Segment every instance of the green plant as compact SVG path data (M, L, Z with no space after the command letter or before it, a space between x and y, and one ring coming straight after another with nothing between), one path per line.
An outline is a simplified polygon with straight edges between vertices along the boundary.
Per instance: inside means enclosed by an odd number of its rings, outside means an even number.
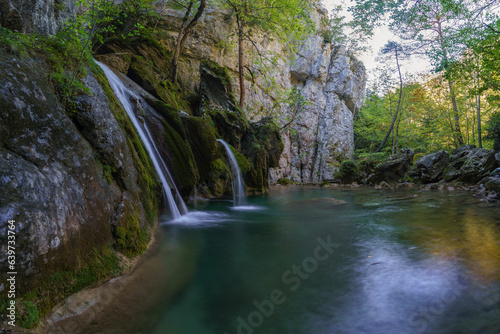
M289 185L296 184L293 181L287 178L281 178L277 180L277 184L282 185Z
M339 170L336 174L335 177L341 179L343 183L350 183L354 182L358 179L359 175L359 167L357 163L351 160L346 160L341 163Z
M24 328L32 328L36 326L40 319L40 313L37 306L33 302L29 301L23 301L20 303L19 314L19 324Z

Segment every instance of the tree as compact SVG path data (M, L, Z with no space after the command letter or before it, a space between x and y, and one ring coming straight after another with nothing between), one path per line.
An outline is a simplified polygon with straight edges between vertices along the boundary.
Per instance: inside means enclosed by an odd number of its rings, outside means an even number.
M177 83L178 73L178 60L183 47L191 31L198 22L204 11L207 5L207 0L172 0L172 7L176 9L184 9L185 11L180 31L179 32L176 43L176 47L171 64L171 76L173 83ZM197 9L193 16L194 9L197 5Z
M236 19L236 31L238 43L238 68L240 92L240 97L239 106L243 110L245 99L245 47L244 42L249 42L258 53L259 51L256 41L249 30L254 29L277 38L281 42L287 46L292 48L308 33L312 32L314 28L309 17L310 2L305 0L219 0L223 6L232 10L232 14Z
M393 55L395 59L398 73L399 81L399 94L397 106L396 110L393 117L392 122L388 131L385 137L382 141L376 152L380 152L384 146L386 142L394 128L394 126L399 114L402 100L403 88L403 80L401 72L400 63L400 58L404 56L403 47L398 43L393 41L389 41L380 51L382 55Z
M414 52L423 54L430 58L437 72L444 72L449 92L449 96L453 113L453 122L456 147L462 145L464 141L460 126L460 111L457 104L454 83L452 79L452 64L460 58L467 46L466 41L476 34L478 29L477 15L481 13L493 3L498 1L477 0L466 2L454 0L412 0L408 1L372 0L356 0L356 6L352 9L355 19L362 25L375 26L388 17L392 31L404 40L413 44Z

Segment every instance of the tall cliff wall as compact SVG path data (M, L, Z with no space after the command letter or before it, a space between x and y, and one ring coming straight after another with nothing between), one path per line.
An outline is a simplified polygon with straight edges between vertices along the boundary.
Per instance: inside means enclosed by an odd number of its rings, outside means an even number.
M284 51L281 45L261 34L254 34L260 51L275 52L281 55L278 65L270 77L263 76L256 65L248 67L246 87L246 117L252 121L257 121L265 115L280 114L280 126L285 125L291 116L286 105L282 104L276 108L277 92L296 87L309 102L291 125L282 131L285 148L277 168L272 168L269 175L270 182L275 182L283 176L299 182L320 182L326 179L332 179L340 160L352 157L354 147L353 136L353 116L361 108L366 82L364 65L342 47L325 42L321 34L313 35L301 46L297 55L289 57ZM229 11L213 8L208 8L186 43L180 62L180 72L184 82L190 89L195 90L200 77L196 70L203 59L210 59L226 67L232 72L233 85L239 95L237 80L238 58L237 49L229 47L235 45L234 30L234 19ZM182 13L171 10L165 14L165 19L171 26L166 35L161 41L170 51L174 49L176 35L181 22ZM320 7L312 15L313 22L319 27L321 18L326 16L327 12ZM248 62L253 56L248 52L245 56ZM275 81L275 89L269 86L271 79ZM247 41L247 50L252 50L252 45Z

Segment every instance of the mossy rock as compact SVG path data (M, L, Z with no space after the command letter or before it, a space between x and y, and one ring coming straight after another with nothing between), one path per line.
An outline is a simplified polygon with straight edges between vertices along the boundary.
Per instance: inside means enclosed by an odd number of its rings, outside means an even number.
M244 174L245 182L249 188L255 192L265 192L269 189L268 180L268 172L270 168L279 166L279 162L284 146L279 128L272 118L265 118L258 122L250 124L248 131L243 136L241 144L242 148L241 153L247 158L251 168Z
M191 108L186 99L184 88L177 84L173 84L170 79L171 75L170 64L172 57L170 53L157 41L148 32L136 37L130 38L125 40L118 38L109 39L103 47L99 48L97 57L105 63L111 66L117 62L116 54L122 55L124 54L128 56L118 63L121 70L127 69L126 75L148 92L157 98L176 109L192 114Z
M171 172L176 182L178 188L181 194L185 195L189 194L197 183L199 178L199 175L196 162L195 157L187 140L182 138L182 137L165 119L163 122L165 147L168 152L168 157L169 167L171 167Z
M216 140L216 135L208 120L198 117L184 117L183 122L187 136L187 139L193 153L199 174L200 182L209 182L213 181L211 178L212 166L216 160L220 159L220 155L218 147L218 143Z
M241 138L248 128L248 122L244 114L237 106L232 86L231 84L232 80L228 70L213 62L202 62L200 66L201 79L200 86L201 103L196 115L209 119L219 137L223 139L228 143L238 149L240 148L240 142Z
M293 181L287 178L281 178L277 180L277 184L282 185L291 185L296 184Z
M129 213L126 218L126 221L113 227L112 231L115 242L114 243L114 248L126 256L130 258L134 257L143 253L147 248L149 237L146 231L140 227L139 220L135 213Z

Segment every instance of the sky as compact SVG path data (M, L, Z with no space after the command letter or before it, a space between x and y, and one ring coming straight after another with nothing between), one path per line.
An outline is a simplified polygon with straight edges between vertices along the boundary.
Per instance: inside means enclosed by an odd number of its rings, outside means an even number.
M394 35L387 26L383 26L374 30L374 35L369 43L372 50L363 53L357 54L357 58L362 61L369 72L382 65L375 60L380 50L388 40L395 39ZM413 57L408 60L403 62L402 63L402 74L408 74L429 73L430 69L430 63L426 60ZM348 0L322 0L325 7L330 11L334 6L342 5L345 11L344 14L349 21L352 17L346 9L352 3Z

